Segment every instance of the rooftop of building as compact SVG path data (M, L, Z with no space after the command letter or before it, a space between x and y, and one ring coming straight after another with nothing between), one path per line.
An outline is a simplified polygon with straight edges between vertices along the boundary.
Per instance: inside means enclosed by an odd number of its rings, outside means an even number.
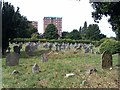
M44 19L52 18L53 19L59 18L62 19L62 17L44 17Z

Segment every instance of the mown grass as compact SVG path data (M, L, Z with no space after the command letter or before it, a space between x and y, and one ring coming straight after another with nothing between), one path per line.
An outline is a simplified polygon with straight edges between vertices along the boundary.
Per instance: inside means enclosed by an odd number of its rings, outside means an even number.
M104 70L101 67L101 55L99 54L84 54L82 50L78 51L70 50L57 52L53 52L49 55L49 59L48 62L42 62L41 59L41 54L46 51L46 50L40 47L36 52L35 50L34 56L27 56L23 49L20 55L19 64L18 66L11 66L13 67L7 66L5 64L5 57L3 57L2 64L2 73L3 87L8 88L118 88L118 83L117 85L118 77L118 70L116 67L116 66L118 63L118 55L113 55L113 69L111 70L108 69ZM41 72L34 74L36 73L32 73L32 66L35 64L33 63L37 63L40 67ZM90 75L89 76L86 72L90 67L94 67L99 71L96 73L94 73ZM76 75L71 77L66 78L65 75L69 73L73 73ZM19 74L13 75L11 74L13 70L15 70L19 71ZM86 80L86 84L84 86L82 83L83 80Z

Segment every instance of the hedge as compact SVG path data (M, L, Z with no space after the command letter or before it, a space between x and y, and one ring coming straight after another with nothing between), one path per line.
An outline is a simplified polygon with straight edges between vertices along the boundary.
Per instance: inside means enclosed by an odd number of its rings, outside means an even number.
M53 42L64 43L62 42L67 43L84 43L89 44L90 43L95 44L99 42L97 41L83 40L78 40L64 39L54 39L50 40L44 39L39 39L25 38L16 38L13 40L9 42L14 43L12 42L17 43L24 42L22 43L29 42L44 42L42 43L47 42L55 43Z

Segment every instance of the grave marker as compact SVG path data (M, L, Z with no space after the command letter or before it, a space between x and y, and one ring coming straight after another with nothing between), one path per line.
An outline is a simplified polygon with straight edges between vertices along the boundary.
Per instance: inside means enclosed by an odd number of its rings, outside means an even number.
M14 52L12 53L7 54L6 59L6 65L9 66L15 66L19 64L19 54Z
M112 54L108 51L104 51L102 55L102 67L103 69L107 68L111 68L113 63L112 62Z
M48 60L47 54L45 53L41 55L41 59L43 62L47 62Z

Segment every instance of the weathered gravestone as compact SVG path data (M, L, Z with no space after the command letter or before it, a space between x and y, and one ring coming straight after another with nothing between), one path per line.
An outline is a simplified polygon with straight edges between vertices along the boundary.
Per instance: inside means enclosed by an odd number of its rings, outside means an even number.
M43 44L44 49L45 48L48 48L49 47L48 43L47 43Z
M58 43L59 51L61 51L62 44L60 43L59 45Z
M28 55L32 56L33 54L32 47L29 45L28 44L25 48L25 51Z
M87 70L87 74L91 74L97 72L97 69L93 67Z
M6 65L9 66L15 66L19 64L19 54L14 52L7 54L6 59Z
M58 48L58 43L55 44L56 49L54 50L59 51Z
M112 62L112 54L108 51L104 51L102 55L102 68L104 69L111 68L113 63Z
M43 62L47 62L48 61L48 57L46 53L45 53L41 55L41 59Z
M35 63L33 67L32 66L32 71L33 73L37 73L41 70L38 69L40 69L38 65L38 64Z
M77 50L81 50L82 46L81 44L75 49Z
M70 47L70 43L67 44L67 49L72 49Z
M65 50L66 46L66 44L64 42L62 45L64 50Z
M74 46L74 48L77 48L78 47L78 43L75 43Z
M13 48L14 52L20 54L20 47L18 46L14 46Z
M49 49L52 50L53 44L51 42L49 45Z
M85 53L89 53L89 48L84 49L85 51Z

